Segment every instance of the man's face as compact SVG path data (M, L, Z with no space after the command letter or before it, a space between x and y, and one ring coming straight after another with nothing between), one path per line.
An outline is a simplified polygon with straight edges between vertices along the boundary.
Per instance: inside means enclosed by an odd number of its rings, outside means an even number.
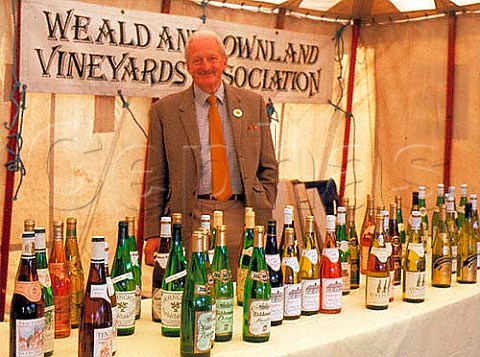
M189 58L187 61L187 69L193 80L196 85L205 92L213 95L220 85L221 84L222 74L227 65L227 58L223 57L218 45L215 40L208 38L200 38L190 43L190 49Z

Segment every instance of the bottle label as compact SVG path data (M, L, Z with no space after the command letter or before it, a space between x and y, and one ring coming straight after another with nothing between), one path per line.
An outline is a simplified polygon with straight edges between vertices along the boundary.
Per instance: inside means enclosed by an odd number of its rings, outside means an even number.
M141 300L142 294L141 289L139 285L136 285L135 290L135 313L136 317L141 315Z
M366 305L370 306L374 306L381 307L388 306L389 302L389 283L390 277L375 277L367 276L366 281Z
M84 293L83 290L83 286L81 291L72 291L71 298L71 305L70 309L71 319L71 324L74 325L78 325L80 322L81 307L83 302Z
M245 255L251 257L253 252L253 246L246 249L243 249L243 255Z
M432 257L434 261L433 264L432 279L432 283L443 284L451 284L452 264L451 258L448 255L448 250L446 256L434 256ZM449 247L442 247L445 248Z
M456 275L460 277L460 281L465 282L474 282L476 281L477 269L476 270L477 264L476 260L477 258L476 253L475 253L468 255L467 258L458 262L460 270L459 275Z
M425 272L411 272L405 271L405 298L410 299L420 300L421 299L425 299L425 292L426 288L425 283Z
M302 255L309 259L312 264L316 265L318 262L318 254L316 249L304 249L302 253Z
M298 273L300 270L299 263L297 257L283 257L282 260L282 264L287 266L291 268L294 271L292 272Z
M139 265L139 255L138 251L130 251L130 259L132 266L135 266Z
M194 353L202 353L210 351L211 347L212 321L212 311L195 311L195 319L194 346Z
M374 255L380 262L385 263L387 262L389 256L388 251L386 247L380 248L382 247L372 247L370 251L370 253ZM367 265L368 263L368 255L367 257Z
M133 274L132 272L128 272L111 278L112 279L112 283L114 284L127 280L134 279Z
M169 328L180 328L181 310L181 305L182 301L183 291L167 291L162 289L162 297L161 308L162 306L161 315L161 321L163 326Z
M233 303L233 298L216 298L216 314L215 335L219 336L223 336L231 334L233 330L233 312L234 308Z
M351 277L351 266L350 262L346 261L348 262L341 262L342 276L342 292L346 292L350 291Z
M271 290L271 316L272 322L279 321L283 320L284 304L284 287L282 286L280 287L272 287Z
M167 265L169 253L156 253L155 260L163 270L165 270Z
M211 306L212 307L211 328L211 340L212 342L211 347L213 346L215 339L216 320L216 302L213 298Z
M55 326L63 328L70 326L71 322L70 317L70 295L54 295L55 317Z
M48 269L44 268L46 269L37 269L38 279L40 283L43 287L50 288L51 286L51 282L50 275Z
M111 296L115 294L115 290L114 289L112 280L110 276L108 276L106 277L107 287L108 295Z
M339 245L338 246L339 249L344 253L348 252L349 250L349 245L348 241L341 241Z
M214 256L215 250L213 249L209 249L208 251L208 255L210 264L212 264Z
M117 331L118 311L118 305L117 307L116 305L112 307L112 352L116 352L117 348Z
M237 281L236 292L237 302L243 302L244 290L244 288L246 277L248 273L248 269L240 268L237 271Z
M301 285L302 283L302 293L301 304L302 304L301 311L318 311L319 307L320 291L320 279L303 279Z
M16 327L16 356L22 357L39 356L43 356L43 342L44 320L43 316L42 318L23 320L17 319L15 329Z
M427 214L427 209L424 207L420 207L419 211L420 213L421 218L422 217L425 217Z
M54 350L54 342L55 320L55 307L56 306L52 305L44 308L44 330L43 335L44 347L43 349L44 353L50 352Z
M257 299L249 299L248 306L248 334L252 336L268 336L270 332L271 318L271 300Z
M232 275L231 270L225 269L223 269L219 271L215 271L212 273L214 280L216 280L222 283L227 283L231 281L232 279Z
M251 279L256 281L265 283L269 282L269 275L268 270L262 270L258 272L254 271L251 271L250 273L250 277Z
M456 273L457 269L457 262L458 250L456 245L452 245L451 247L452 257L452 273Z
M194 294L201 295L210 295L210 287L207 282L207 284L203 285L198 285L196 284L194 288Z
M108 288L107 284L93 284L91 285L90 294L90 298L100 298L105 300L109 302L110 303L111 302L110 298L108 294Z
M174 281L178 280L186 276L187 275L187 271L185 270L183 270L167 277L164 277L165 283L167 284Z
M135 291L116 291L117 302L118 312L117 329L126 329L134 327L135 321Z
M301 313L301 307L302 287L300 283L298 284L284 284L284 316L288 317L295 316L299 316Z
M338 248L324 248L323 251L323 257L327 257L332 263L337 263L339 260L339 252Z
M162 290L159 288L155 288L153 289L152 298L152 316L155 321L160 321L161 319L161 310L162 294Z
M39 302L41 299L41 289L40 285L38 281L16 281L15 284L14 289L14 293L19 294L23 296L28 300L32 302Z
M398 229L400 233L405 231L404 223L400 223L399 221L398 225Z
M333 310L340 309L342 306L341 302L342 290L342 277L338 278L322 278L321 291L322 296L321 309L324 310Z
M279 254L266 254L265 257L266 262L269 267L274 271L276 271L276 272L280 270L281 262Z
M93 357L98 357L111 356L113 351L112 350L112 327L105 327L107 328L94 329L93 336Z
M411 250L416 253L416 255L420 258L424 257L425 253L424 245L421 243L409 243L408 246L408 250Z

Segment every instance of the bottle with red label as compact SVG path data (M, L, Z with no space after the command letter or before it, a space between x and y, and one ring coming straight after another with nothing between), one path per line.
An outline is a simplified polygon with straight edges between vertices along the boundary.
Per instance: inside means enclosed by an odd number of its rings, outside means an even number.
M22 236L22 251L11 303L10 322L10 356L43 356L44 309L42 298L41 286L38 279L35 254L35 232L24 232Z
M70 308L71 292L71 283L69 275L69 268L67 263L63 240L63 234L64 226L62 221L54 221L53 245L48 266L51 279L54 298L55 312L55 339L64 338L70 336L71 326Z
M342 270L339 250L336 245L335 224L335 215L326 215L326 234L322 253L321 266L320 308L319 310L321 313L332 314L341 313L342 304Z
M365 215L364 219L360 233L360 264L361 268L360 272L363 274L366 274L367 270L369 250L373 233L375 228L374 207L373 197L369 194L367 197L367 206Z

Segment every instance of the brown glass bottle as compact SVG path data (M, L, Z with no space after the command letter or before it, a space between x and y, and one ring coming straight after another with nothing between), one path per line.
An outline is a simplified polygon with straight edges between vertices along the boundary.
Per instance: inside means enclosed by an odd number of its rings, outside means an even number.
M65 253L63 238L63 221L55 221L54 224L53 245L49 260L49 270L52 282L52 286L54 295L55 315L55 339L64 338L70 336L71 326L70 308L71 304L71 283L68 272L69 271Z
M166 216L161 218L160 233L160 244L155 256L155 263L153 271L152 284L152 320L155 322L161 322L161 310L162 292L161 288L164 274L166 269L171 243L171 217Z
M360 235L360 255L361 273L366 274L368 267L368 262L369 250L371 242L375 227L374 208L373 196L369 195L367 197L367 205L365 214Z

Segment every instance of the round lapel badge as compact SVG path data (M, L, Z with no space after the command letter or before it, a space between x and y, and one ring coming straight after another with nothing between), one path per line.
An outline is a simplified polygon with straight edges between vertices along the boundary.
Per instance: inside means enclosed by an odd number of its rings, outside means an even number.
M243 115L243 111L240 109L237 108L233 110L233 113L234 117L239 118L241 118Z

